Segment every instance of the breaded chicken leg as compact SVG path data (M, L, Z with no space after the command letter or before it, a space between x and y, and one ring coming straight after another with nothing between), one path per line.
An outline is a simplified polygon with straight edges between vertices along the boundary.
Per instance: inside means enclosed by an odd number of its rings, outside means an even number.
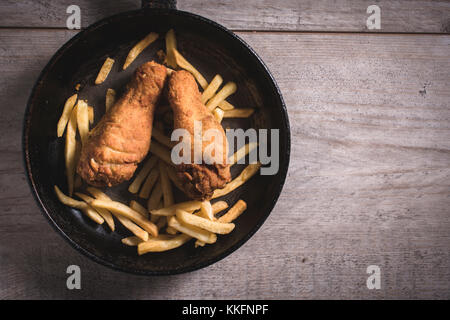
M185 188L186 193L193 199L204 200L211 198L215 189L222 188L231 180L230 169L227 163L227 156L228 146L226 137L223 129L221 125L201 101L201 95L194 77L188 71L178 71L172 73L169 80L168 91L168 96L170 104L174 114L174 129L182 128L187 130L190 136L191 152L191 163L182 163L177 166L177 173L181 180ZM222 138L220 142L208 140L201 142L201 152L203 153L210 143L215 143L213 155L206 163L204 158L201 164L194 164L194 122L201 123L203 136L210 129L215 129Z
M154 110L162 91L166 78L167 71L165 67L152 61L144 64L137 68L129 84L125 93L108 111L90 133L88 141L83 147L77 169L78 174L88 183L95 186L113 186L130 179L133 175L138 165L148 153L150 145Z

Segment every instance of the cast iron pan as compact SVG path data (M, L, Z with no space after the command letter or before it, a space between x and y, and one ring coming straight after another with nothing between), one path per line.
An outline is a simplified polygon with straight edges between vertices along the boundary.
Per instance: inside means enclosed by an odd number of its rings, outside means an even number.
M123 13L101 20L79 33L57 51L42 72L32 91L25 114L23 136L23 149L26 168L31 188L44 214L59 233L79 251L103 265L134 274L159 275L182 273L205 267L225 257L246 242L261 226L272 210L281 192L288 169L290 150L290 133L287 113L280 91L268 69L257 55L244 41L222 26L205 18L189 13L175 10L175 1L143 1L143 9ZM256 128L275 128L280 130L280 162L278 174L271 176L255 176L247 183L227 196L225 200L231 205L240 198L248 203L248 210L236 220L236 228L228 235L219 236L215 244L196 249L192 241L175 250L138 256L135 247L125 247L120 239L131 234L121 226L114 232L109 231L105 225L96 225L79 211L62 205L55 196L53 186L58 185L67 193L64 163L64 139L56 137L56 126L66 99L74 93L76 84L81 84L78 98L85 99L95 108L96 123L104 112L104 99L107 88L114 88L120 93L135 68L146 61L156 59L156 51L164 48L164 35L171 27L176 30L178 50L210 81L216 73L220 73L225 81L236 81L239 90L227 100L238 107L254 107L259 110L248 120L224 120L225 127ZM120 70L130 48L150 31L159 32L160 38L143 52L126 71ZM95 78L103 62L108 55L117 61L106 81L100 85L94 85ZM128 202L133 198L127 191L128 182L107 191L112 198ZM244 165L234 165L232 172L233 178L243 169ZM183 195L177 194L177 200L183 200Z

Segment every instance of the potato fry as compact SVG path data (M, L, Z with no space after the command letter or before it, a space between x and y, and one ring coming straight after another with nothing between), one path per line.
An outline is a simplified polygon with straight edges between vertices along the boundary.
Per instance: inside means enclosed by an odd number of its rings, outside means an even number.
M115 60L108 57L107 57L102 66L99 72L95 81L95 84L100 84L104 82L110 72L115 61Z
M92 220L99 224L103 224L104 220L97 212L86 203L81 201L78 201L72 198L67 196L55 185L54 188L56 194L59 200L64 204L71 207L79 209Z
M247 206L246 202L240 199L230 208L231 209L217 220L217 221L225 223L229 223L233 221L237 218L246 210Z
M228 206L227 202L223 201L218 201L213 204L212 203L212 207L213 213L214 215L228 208Z
M151 214L161 216L170 216L175 215L177 209L181 209L188 212L192 212L201 208L201 201L191 200L193 201L188 201L175 204L169 207L158 209L150 210Z
M107 112L113 104L114 105L116 98L116 91L113 89L109 88L106 93L105 100L105 108Z
M153 236L158 236L158 231L156 225L147 219L143 218L140 214L126 205L116 201L106 200L102 200L96 199L90 203L94 208L98 207L103 208L127 218L143 228L143 229L149 233Z
M171 235L174 235L178 233L179 232L175 229L169 226L166 228L166 232ZM167 217L164 218L167 220Z
M71 116L67 125L66 139L65 148L65 156L66 172L68 187L69 196L73 195L74 183L74 178L76 165L75 161L76 151L76 139L77 121L77 117L78 103L72 110Z
M175 34L173 29L170 29L166 34L165 40L166 46L166 57L165 61L170 67L174 68L178 67L174 56L174 49L176 49L176 41Z
M216 242L217 238L216 234L212 233L208 231L192 225L189 225L181 224L174 215L173 217L168 218L168 225L173 228L181 232L206 243L210 244Z
M125 70L137 57L142 51L158 38L159 35L153 32L151 32L144 38L135 45L130 51L123 66L123 70Z
M193 226L218 234L227 234L231 232L236 226L232 223L224 223L210 220L206 218L201 217L197 215L194 215L182 210L177 210L176 215L177 219L182 223L186 225Z
M145 242L139 243L138 248L138 254L140 255L144 254L148 252L160 252L174 249L181 246L187 242L192 238L187 235L181 234L170 239L164 240L160 240L156 238L153 238Z
M144 199L148 199L150 195L150 193L152 189L158 180L158 179L160 175L159 168L155 167L151 169L150 173L147 177L139 193L139 197ZM158 161L158 163L160 162L162 161Z
M162 199L163 193L160 179L159 178L156 184L153 189L153 191L150 196L147 203L147 207L149 211L153 209L157 208L160 201Z
M237 109L234 109L225 111L223 117L226 118L247 118L251 116L254 113L255 109L251 108L241 108Z
M144 241L146 241L147 240L149 236L148 232L144 230L134 223L129 219L123 216L112 211L112 214L118 219L121 224L135 235ZM88 187L86 190L90 193L97 199L107 201L111 201L111 198L104 193L98 189L93 187Z
M148 175L151 169L156 165L158 161L158 157L150 157L144 164L142 168L136 176L132 183L130 185L128 189L129 192L134 194L138 192L143 182Z
M89 122L90 125L93 125L94 121L94 108L92 106L88 106Z
M239 187L247 181L254 175L258 172L260 167L261 167L261 163L257 162L259 163L253 164L249 164L239 175L239 176L234 179L230 182L222 189L216 189L213 194L213 199L223 196L229 193Z
M60 190L58 186L55 185L54 188L56 194L61 203L62 203L68 206L79 209L84 209L88 206L85 202L76 200L66 195Z
M228 158L228 164L233 165L237 163L238 163L239 160L243 158L258 146L258 143L254 142L250 142L242 147L232 155Z
M62 137L71 115L73 109L76 104L77 99L78 95L74 94L66 100L63 110L63 111L57 125L57 137Z
M115 226L113 218L111 214L108 210L100 208L96 208L95 210L100 214L107 224L112 231L116 230L115 229ZM85 194L78 192L76 192L75 195L76 195L81 199L87 203L89 204L90 202L94 200L95 199Z
M167 223L167 217L159 217L159 218L156 224L158 228L158 230L161 230Z
M215 219L212 206L210 202L211 201L203 201L201 204L200 213L199 217L200 216L207 219L211 220L215 220Z
M223 82L223 78L218 74L214 76L214 77L205 89L203 93L202 92L201 100L204 105L208 100L212 98L222 83Z
M142 241L143 243L142 239L139 238L135 236L129 236L131 237L124 238L120 241L124 244L128 246L138 246Z
M170 165L173 165L171 158L171 152L169 149L155 141L152 141L151 144L150 148L150 152L152 153Z
M166 170L167 164L159 160L159 173L161 182L161 186L163 193L163 199L164 207L168 207L174 204L174 198L172 189L170 181L168 177L167 168Z
M221 123L224 116L224 112L225 113L221 108L218 107L213 110L213 114L216 120L220 123Z
M176 142L171 140L169 137L165 136L163 132L161 130L154 126L152 130L152 138L164 145L170 149L176 144Z
M220 102L224 101L227 97L236 92L237 88L236 84L233 82L228 82L215 96L210 99L206 105L206 106L211 112L218 106Z
M221 102L220 101L219 106L220 108L225 111L229 110L233 110L235 107L230 103L225 100Z
M87 141L89 133L89 112L87 103L83 100L78 100L77 107L77 125L81 140L83 146Z
M208 86L208 82L206 80L197 69L190 64L175 48L174 51L173 49L175 59L178 66L187 71L191 73L203 89L204 89Z
M130 203L130 208L131 208L142 215L144 218L148 218L149 214L149 213L146 208L145 208L138 202L134 200L131 200Z

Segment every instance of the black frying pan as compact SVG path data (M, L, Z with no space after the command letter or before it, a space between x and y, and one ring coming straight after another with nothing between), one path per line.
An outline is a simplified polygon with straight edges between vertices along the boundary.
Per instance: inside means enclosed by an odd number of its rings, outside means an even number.
M143 9L123 13L101 20L79 33L57 51L42 72L32 91L25 114L23 137L23 150L27 173L32 191L44 214L59 233L79 251L101 264L123 271L137 274L156 275L181 273L204 267L225 257L247 241L259 228L271 212L281 192L288 169L290 150L290 133L287 112L279 89L265 64L244 41L222 26L202 17L189 13L175 10L176 1L143 1ZM218 237L217 243L200 248L195 248L192 241L175 250L138 256L135 248L122 245L120 239L130 234L122 227L112 233L106 227L94 224L79 211L62 205L55 196L53 186L58 185L66 192L66 182L64 170L64 138L56 138L56 125L66 98L74 93L75 86L80 83L79 97L86 99L95 107L96 122L104 112L104 97L107 88L114 88L120 92L136 67L146 61L155 59L157 50L164 48L163 36L171 27L176 30L178 50L209 80L217 73L221 74L225 81L236 81L239 90L227 100L239 107L257 107L259 111L249 120L224 120L224 126L232 127L276 128L280 130L280 167L278 173L272 176L256 176L247 183L227 196L225 200L231 205L240 198L248 202L248 209L236 222L236 227L231 234ZM125 72L120 69L130 48L151 30L161 35L159 40L144 51ZM107 56L115 58L116 62L107 80L101 86L93 84L98 71ZM113 198L129 202L131 194L126 192L127 182L108 191ZM234 165L232 172L234 178L244 165Z

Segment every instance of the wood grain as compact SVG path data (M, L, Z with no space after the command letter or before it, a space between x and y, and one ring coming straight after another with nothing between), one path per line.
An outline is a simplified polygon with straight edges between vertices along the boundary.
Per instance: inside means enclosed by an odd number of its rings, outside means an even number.
M366 12L368 5L377 4L381 9L381 29L376 32L446 33L450 32L450 3L446 1L432 0L434 1L420 0L416 1L400 0L391 1L387 0L374 1L368 0L339 0L330 2L325 0L284 0L278 3L266 0L249 0L245 1L233 0L178 0L178 9L198 14L214 20L233 30L255 30L268 31L272 30L297 31L330 31L353 32L374 32L366 28L366 21L369 16ZM68 15L65 10L70 5L75 3L71 0L52 1L48 0L25 0L21 1L5 0L0 3L0 11L2 15L0 27L42 27L65 28ZM93 1L85 0L77 0L76 4L80 7L82 16L82 27L86 27L103 18L121 12L140 8L140 0L118 0L114 1L102 0Z
M240 249L225 259L205 269L177 276L144 278L115 272L92 262L72 249L48 224L32 198L23 172L21 156L21 126L27 98L40 71L54 52L76 32L62 30L0 30L0 109L0 192L0 299L16 298L79 299L107 298L160 299L253 298L262 299L361 298L450 298L450 122L449 55L450 35L336 34L242 32L238 33L260 54L277 79L287 105L292 129L292 153L288 179L276 207L262 228ZM71 264L80 265L82 272L82 291L66 290L66 267ZM380 266L382 274L382 290L368 290L366 268L373 264Z

